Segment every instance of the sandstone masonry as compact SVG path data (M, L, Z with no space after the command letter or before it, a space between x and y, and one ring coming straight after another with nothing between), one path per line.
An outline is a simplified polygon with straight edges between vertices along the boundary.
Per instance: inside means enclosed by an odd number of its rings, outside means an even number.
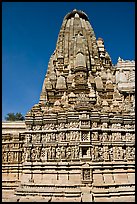
M107 202L134 201L135 197L135 93L135 61L124 60L119 58L118 63L114 66L108 53L105 48L103 38L96 39L94 31L89 21L88 16L82 11L74 10L65 16L59 33L55 51L50 58L41 93L39 103L34 105L30 111L26 114L25 124L21 122L22 129L11 132L10 129L5 132L3 123L2 145L3 161L2 171L3 187L3 201L27 202L28 201L62 201L95 202L102 201Z

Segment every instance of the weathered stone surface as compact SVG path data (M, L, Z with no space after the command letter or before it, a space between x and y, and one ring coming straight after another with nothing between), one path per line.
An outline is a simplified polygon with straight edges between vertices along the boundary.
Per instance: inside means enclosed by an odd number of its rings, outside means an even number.
M135 76L134 78L135 65L134 61L125 61L119 58L116 66L112 65L111 59L105 48L103 39L96 39L93 29L86 14L82 11L74 10L68 14L64 18L58 38L56 48L49 61L48 68L43 85L39 103L34 105L26 115L25 123L16 123L12 125L9 123L3 123L2 143L3 159L2 171L3 185L3 201L28 202L72 202L94 202L98 201L109 202L121 202L134 201L135 191L135 113Z

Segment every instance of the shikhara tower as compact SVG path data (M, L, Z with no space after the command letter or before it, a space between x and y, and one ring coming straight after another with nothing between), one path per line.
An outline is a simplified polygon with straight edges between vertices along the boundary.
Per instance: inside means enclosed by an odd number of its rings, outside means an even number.
M134 200L134 167L135 145L134 141L135 137L134 120L135 96L134 61L125 61L119 58L117 66L113 66L109 55L104 46L103 38L96 39L95 34L87 16L83 11L74 10L65 16L59 33L56 48L49 61L47 72L45 77L39 102L27 113L25 122L27 129L24 134L25 138L23 159L24 159L20 186L16 189L15 193L19 201L65 201L129 201Z

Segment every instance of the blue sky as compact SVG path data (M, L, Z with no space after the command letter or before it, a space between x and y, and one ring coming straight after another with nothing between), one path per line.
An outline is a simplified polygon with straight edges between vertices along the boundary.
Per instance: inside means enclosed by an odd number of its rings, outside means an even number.
M3 2L2 5L2 119L10 112L20 112L24 115L34 104L38 103L49 59L55 48L58 35L63 19L66 14L74 9L83 10L88 16L97 38L101 36L104 40L105 47L111 57L113 65L114 63L115 65L119 56L124 59L134 60L135 56L135 2L58 2Z

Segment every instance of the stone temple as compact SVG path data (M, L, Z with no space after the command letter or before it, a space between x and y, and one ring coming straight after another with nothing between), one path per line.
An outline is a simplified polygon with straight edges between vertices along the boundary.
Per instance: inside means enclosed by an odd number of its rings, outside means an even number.
M102 38L97 39L87 16L84 12L75 9L64 17L62 25L59 33L55 50L49 61L47 72L44 81L38 104L34 105L30 111L26 114L25 124L14 124L10 129L10 124L3 126L3 133L2 140L3 150L2 173L3 187L2 191L3 195L3 201L27 202L32 201L38 202L42 201L49 202L68 202L95 202L102 201L106 202L135 201L135 61L124 60L119 57L117 64L114 66L109 55L104 46L104 42Z

